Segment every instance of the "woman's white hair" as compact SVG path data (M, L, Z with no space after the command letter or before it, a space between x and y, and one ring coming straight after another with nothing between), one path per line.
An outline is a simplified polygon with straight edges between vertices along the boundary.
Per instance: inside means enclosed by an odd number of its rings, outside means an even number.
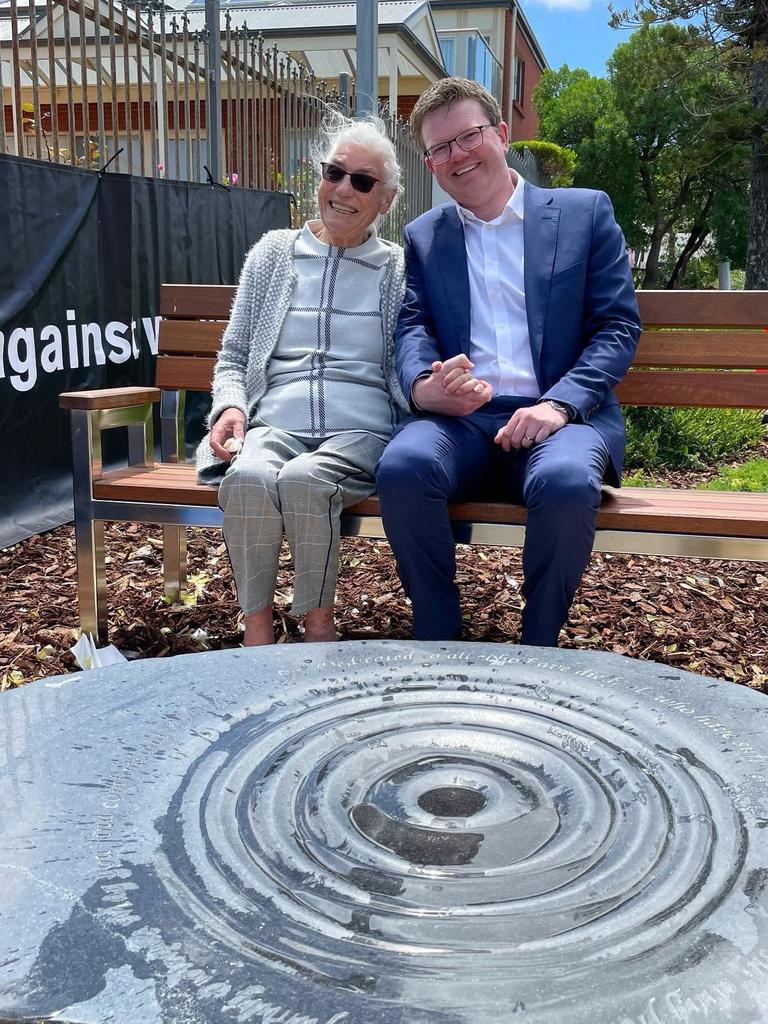
M349 118L336 109L329 107L320 128L320 137L311 149L312 162L318 175L321 173L321 163L330 161L334 153L343 143L352 142L361 146L376 154L382 160L385 176L384 183L390 188L395 190L393 206L403 191L401 180L401 170L393 144L388 136L386 123L379 117L370 113L359 119Z

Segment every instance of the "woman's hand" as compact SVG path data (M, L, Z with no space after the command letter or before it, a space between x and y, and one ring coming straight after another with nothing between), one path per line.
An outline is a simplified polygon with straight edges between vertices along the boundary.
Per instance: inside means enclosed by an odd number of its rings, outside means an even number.
M245 434L245 417L241 410L236 408L228 408L218 417L211 430L210 437L210 446L218 458L224 461L230 461L235 453L227 448L225 444L232 439L242 444Z
M418 409L445 415L464 416L469 415L493 398L493 390L490 384L473 376L471 372L474 365L463 353L443 361L433 361L431 375L417 380L412 387L412 397Z

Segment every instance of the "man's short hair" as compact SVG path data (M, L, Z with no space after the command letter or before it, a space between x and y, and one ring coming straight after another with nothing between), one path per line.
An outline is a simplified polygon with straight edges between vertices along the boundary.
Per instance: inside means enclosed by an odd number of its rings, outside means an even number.
M448 77L439 80L431 85L419 98L414 107L410 117L410 126L415 138L423 145L421 130L424 119L430 114L443 107L451 107L465 100L476 100L481 106L490 124L497 125L502 121L502 113L500 105L493 95L477 82L461 77Z

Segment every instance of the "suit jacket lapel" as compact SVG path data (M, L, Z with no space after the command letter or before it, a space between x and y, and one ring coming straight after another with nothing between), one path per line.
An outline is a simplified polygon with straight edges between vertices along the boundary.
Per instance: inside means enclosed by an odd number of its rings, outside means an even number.
M527 317L530 343L537 377L541 383L540 364L544 325L548 303L557 245L560 209L554 206L554 196L526 182L524 196L524 276Z
M470 295L465 243L463 227L455 207L449 206L444 209L442 215L436 222L434 227L435 247L448 305L452 325L455 331L458 346L468 357L470 344Z

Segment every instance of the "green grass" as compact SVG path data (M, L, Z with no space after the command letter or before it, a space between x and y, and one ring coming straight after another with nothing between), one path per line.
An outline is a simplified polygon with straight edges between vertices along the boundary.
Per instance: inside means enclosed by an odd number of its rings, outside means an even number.
M749 410L685 408L629 407L623 410L627 427L627 443L626 464L629 470L639 469L651 472L662 469L700 469L749 450L765 436L760 412Z
M633 487L645 487L662 486L655 479L650 477L642 470L634 470L632 473L622 475L622 486Z
M763 492L768 491L768 459L762 458L755 458L735 467L722 467L717 476L708 482L698 485L698 489L750 492Z
M717 476L706 482L695 484L696 489L742 492L768 492L768 458L753 458L738 466L727 466L720 469ZM662 480L641 469L622 475L622 485L629 487L660 487L669 486Z

